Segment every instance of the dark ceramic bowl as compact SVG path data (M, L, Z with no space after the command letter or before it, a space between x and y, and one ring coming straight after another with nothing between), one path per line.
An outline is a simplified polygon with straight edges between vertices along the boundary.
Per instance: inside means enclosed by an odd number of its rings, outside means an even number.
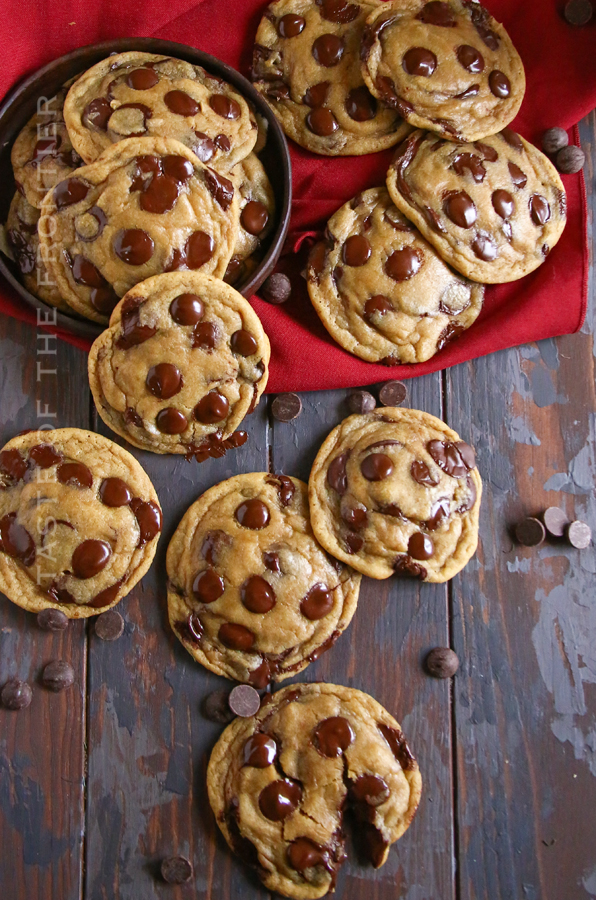
M274 229L265 243L263 259L247 280L235 286L245 297L250 297L271 273L280 255L289 225L291 201L291 166L286 139L277 120L261 96L242 75L216 58L184 44L148 38L126 38L80 48L52 62L28 77L9 92L0 105L0 221L5 223L10 204L16 188L10 161L10 152L15 138L36 110L38 96L52 97L67 80L82 73L110 54L134 50L176 57L201 66L207 71L229 82L250 102L257 113L268 122L267 145L259 154L269 176L276 198L276 221ZM15 289L30 308L47 310L47 306L28 291L21 282L16 265L0 253L0 273ZM65 331L94 340L104 327L92 321L83 321L58 312L58 326Z

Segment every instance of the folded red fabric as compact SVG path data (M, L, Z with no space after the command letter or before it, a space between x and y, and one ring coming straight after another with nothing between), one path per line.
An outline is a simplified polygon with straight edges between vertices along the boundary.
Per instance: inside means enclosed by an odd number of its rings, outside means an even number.
M286 252L278 267L292 276L293 298L281 307L273 307L255 296L252 301L271 340L273 350L268 391L311 390L369 384L390 377L406 378L443 368L517 344L577 331L582 325L586 309L588 260L585 189L582 173L563 177L568 196L568 223L559 243L539 270L517 282L488 288L484 310L472 328L428 363L390 368L361 361L342 350L327 334L311 306L301 274L311 234L322 231L327 218L346 201L365 188L383 183L392 151L362 157L333 159L312 154L291 143L295 200ZM212 54L247 74L250 66L254 36L265 5L261 0L152 0L100 0L92 4L81 4L80 0L48 0L35 6L34 18L24 15L20 4L5 4L0 42L3 64L0 73L0 96L27 74L76 47L124 36L152 36L189 44ZM527 77L527 93L513 127L539 146L542 132L555 124L569 129L572 142L579 140L575 123L596 106L596 17L586 28L573 28L563 19L563 0L485 0L490 12L505 25L523 60ZM0 311L32 323L35 319L5 283L0 285ZM79 346L86 347L85 341L62 335Z

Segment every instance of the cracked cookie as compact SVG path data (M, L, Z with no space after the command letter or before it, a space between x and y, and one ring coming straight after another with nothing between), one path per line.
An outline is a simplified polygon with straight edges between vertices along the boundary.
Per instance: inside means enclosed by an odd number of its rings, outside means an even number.
M309 481L309 497L313 530L320 543L334 556L373 578L384 579L395 573L431 582L446 582L464 567L476 550L480 502L482 487L473 449L443 422L428 413L404 408L383 408L372 413L350 416L332 431L322 445L313 464Z
M503 26L496 22L476 0L451 0L444 2L417 0L395 0L391 3L383 3L368 16L363 36L361 58L363 77L372 94L394 109L411 125L437 132L452 140L475 141L499 131L515 119L525 93L525 75L522 62Z
M360 155L381 150L396 144L409 130L398 113L375 100L363 81L359 66L360 44L366 16L378 6L377 0L354 2L347 0L278 0L267 7L258 29L253 55L252 77L256 88L268 102L287 135L308 150L328 156Z
M83 161L74 149L64 121L63 109L65 98L72 79L52 98L42 97L38 99L37 110L18 135L11 150L11 161L18 189L32 206L40 209L46 193L60 181L69 176Z
M224 278L226 282L234 285L244 280L256 266L261 254L262 244L269 236L275 224L275 195L265 169L256 154L253 153L235 167L232 174L237 178L240 201L240 218L237 238L232 257L228 265Z
M258 873L267 889L298 900L315 900L334 890L337 873L344 859L344 818L352 825L353 842L363 861L377 868L385 864L391 844L400 838L411 823L420 799L422 784L419 769L397 721L373 697L352 688L323 683L294 684L267 696L255 717L235 720L226 728L212 751L207 773L208 797L219 827L232 850Z
M62 296L79 314L105 324L118 301L133 285L155 274L182 269L193 269L222 278L233 251L238 233L239 195L232 181L206 166L180 142L158 138L131 138L108 149L96 163L80 168L75 175L59 183L45 198L39 225L40 239L46 255L48 268Z
M40 216L40 210L29 203L21 193L16 192L10 205L6 225L6 236L8 244L22 277L23 283L32 294L48 304L70 314L74 312L62 298L54 281L49 274L43 258L38 235L38 224Z
M219 279L191 272L157 275L138 284L128 292L113 312L109 328L98 337L91 348L88 365L90 385L99 414L109 427L135 446L158 453L178 453L196 457L197 461L224 455L227 449L239 446L247 440L246 432L234 432L246 415L254 410L267 383L270 345L259 319L248 302L239 293Z
M560 238L566 222L566 196L564 187L554 166L537 148L508 128L479 142L463 144L444 140L431 133L416 131L399 146L387 174L387 186L393 202L419 229L444 260L471 280L488 283L502 283L517 280L540 266Z
M474 322L483 306L484 286L466 280L449 268L410 222L396 209L384 187L369 189L342 206L328 222L324 241L313 246L307 268L308 290L313 306L328 332L346 350L365 360L391 364L423 362L433 356Z
M251 151L257 139L257 122L246 100L229 84L198 66L181 60L136 51L109 56L84 73L69 90L64 107L64 116L74 147L87 164L93 162L112 144L131 137L159 137L178 140L197 155L200 160L226 172Z
M292 477L263 473L237 475L209 489L187 510L170 543L167 554L169 619L174 632L195 660L220 675L263 688L271 681L280 681L303 670L333 644L349 624L356 609L361 577L350 568L330 558L314 539L310 524L307 485Z
M62 609L71 619L95 615L115 605L132 589L150 567L161 529L161 512L153 485L139 463L125 450L106 438L81 429L66 428L50 431L30 431L14 438L0 451L0 590L14 603L32 612L52 607Z

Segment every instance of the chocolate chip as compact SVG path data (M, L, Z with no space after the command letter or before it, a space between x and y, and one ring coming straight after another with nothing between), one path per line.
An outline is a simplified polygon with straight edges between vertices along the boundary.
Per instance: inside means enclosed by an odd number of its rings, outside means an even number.
M565 147L569 144L569 138L567 132L562 127L552 127L544 132L542 139L542 148L545 153L549 154L553 154Z
M74 682L74 668L68 663L61 660L53 660L44 667L42 674L42 683L49 689L55 692L59 692L71 686Z
M517 540L521 545L530 547L542 544L545 538L545 529L542 523L539 519L533 517L529 517L515 525L515 536Z
M200 298L193 294L187 293L175 298L170 305L170 314L173 320L178 324L184 326L196 325L202 318L204 314L204 306Z
M68 626L69 620L65 613L60 610L52 608L47 608L40 611L37 616L37 623L39 627L46 631L58 632L65 630Z
M369 242L364 236L356 234L349 237L345 242L342 249L342 260L347 266L354 267L359 267L363 265L367 262L371 255L372 250Z
M308 870L320 865L329 870L330 865L329 856L329 852L322 846L305 837L298 837L289 844L287 851L287 859L290 866L295 870L303 874Z
M162 860L160 869L162 877L167 883L174 884L183 884L190 880L193 874L193 869L192 865L188 859L182 856L168 857Z
M192 345L193 349L201 349L210 350L215 348L219 337L219 331L216 325L211 322L201 322L195 328L193 334L193 341Z
M563 537L565 533L568 522L567 514L561 509L557 507L549 507L542 513L542 519L545 527L548 534L554 537Z
M346 463L350 452L346 451L333 459L329 465L327 475L327 482L331 488L341 495L345 493L347 486Z
M459 227L466 229L471 227L475 222L477 218L477 211L474 203L467 193L463 191L450 193L444 201L443 206L444 211L448 218Z
M73 551L71 565L74 576L79 579L84 580L94 577L102 571L108 563L112 555L112 548L106 541L90 539L83 542Z
M509 172L513 183L516 188L520 189L524 188L527 182L527 177L523 171L515 164L509 161L508 166Z
M172 364L168 363L161 363L150 368L146 378L146 385L151 394L160 399L169 399L174 396L182 389L183 383L183 378L178 368Z
M556 165L559 171L564 174L573 174L578 172L583 168L585 161L585 153L581 148L574 145L570 145L558 151L556 158Z
M530 199L530 203L529 205L531 218L535 225L540 226L544 225L550 218L551 213L549 204L543 196L535 193Z
M249 201L241 212L241 223L244 229L250 234L257 237L265 228L269 218L269 214L264 204L258 201Z
M383 406L390 407L395 407L404 402L407 396L407 389L405 385L398 381L389 381L382 386L379 392L379 399Z
M152 501L144 501L137 497L129 503L137 521L140 531L138 546L141 546L150 541L161 531L162 523L162 517L161 510L157 504Z
M258 346L257 341L253 335L248 331L244 329L240 329L232 334L230 340L230 347L232 352L244 357L248 357L253 355L257 352Z
M325 107L318 107L311 110L306 117L305 122L310 131L315 135L325 137L329 136L339 129L339 124L335 116L332 111Z
M360 122L369 121L375 117L377 109L377 104L375 99L364 84L351 90L346 100L345 107L348 114L354 121Z
M253 717L260 709L260 697L257 691L251 686L244 683L233 688L229 696L229 705L231 709L236 715L245 718Z
M468 473L476 465L473 447L462 441L455 442L436 440L432 440L427 443L428 451L433 459L442 470L452 477L459 478L466 477Z
M509 96L511 89L510 81L505 74L498 70L493 70L490 74L488 79L491 92L498 98L506 98Z
M178 409L170 407L162 409L157 415L155 422L156 426L161 433L168 434L181 434L188 428L188 421L183 413Z
M18 711L29 706L32 699L32 692L31 688L27 682L17 679L11 679L3 686L0 697L3 706L9 710Z
M274 763L277 753L277 745L275 740L268 735L263 733L255 733L248 738L244 744L243 753L244 765L259 768L266 768Z
M224 690L218 690L209 694L204 700L202 706L202 712L205 718L220 724L227 724L233 720L234 714L231 710L229 704L229 692Z
M113 243L114 251L121 260L129 265L140 266L146 263L150 259L153 254L154 248L154 242L148 233L141 229L128 229L126 230L121 230L116 236Z
M585 549L591 544L592 535L590 527L585 523L575 519L568 527L566 533L567 540L575 549Z
M71 178L60 182L54 189L53 196L55 206L59 209L75 204L81 201L86 197L89 190L89 185L80 178Z
M279 19L277 26L277 31L279 36L283 38L291 38L300 34L303 30L306 24L305 19L301 16L290 14L286 14Z
M405 72L410 75L425 77L430 77L435 71L437 64L437 58L433 52L425 48L416 47L408 50L404 55L402 62L402 66Z
M470 153L460 153L453 159L452 166L453 170L459 175L463 177L467 170L476 183L482 183L486 175L486 170L482 159L477 155Z
M118 639L122 635L124 628L124 621L120 613L115 610L108 610L97 617L94 626L95 633L100 640L107 641L113 641Z
M244 607L255 614L264 614L273 609L276 604L276 597L275 592L269 583L261 575L253 575L246 580L242 585L240 589L240 598Z
M200 104L186 92L179 90L174 90L165 94L163 99L165 104L172 113L185 117L194 116L200 111Z
M28 468L26 460L23 458L17 449L3 450L0 454L0 472L8 476L16 481L20 481L26 473ZM37 448L33 448L30 454Z
M308 619L312 621L318 620L325 617L333 608L333 592L327 588L325 584L317 584L312 587L301 601L300 605L300 609L303 615Z
M351 784L349 790L351 798L357 802L363 803L375 807L380 805L386 801L390 795L390 790L388 785L381 777L369 774L365 774L358 777L356 781Z
M568 0L564 8L564 16L567 22L571 25L580 27L585 25L591 20L593 13L592 3L588 0Z
M360 5L350 3L345 0L316 0L320 10L320 15L325 20L341 24L346 24L355 20L358 16L361 10Z
M459 667L459 660L455 652L451 648L436 647L430 651L425 660L425 666L428 673L435 678L449 678L454 676Z
M433 25L437 27L455 27L457 23L452 11L448 3L437 0L431 0L423 6L421 11L417 14L415 18L429 25Z
M295 492L295 485L290 477L283 475L270 475L265 478L266 483L276 487L279 495L279 499L282 507L287 507L293 499Z
M225 590L225 584L223 578L212 569L209 568L198 573L193 581L192 590L194 595L199 602L207 604L213 603L222 596Z
M97 130L106 131L110 117L111 117L113 110L107 98L99 97L91 101L85 108L82 115L82 121L85 126L97 129Z
M291 295L291 282L287 275L280 273L273 273L265 281L261 289L261 296L267 301L275 305L281 304L287 301Z
M254 530L259 530L267 526L270 520L270 513L268 507L261 500L254 498L245 501L237 507L234 515L239 524L244 527Z
M228 399L217 391L213 390L205 395L194 408L193 413L196 420L204 424L215 424L222 421L228 416L229 410L229 403Z
M207 168L204 173L206 184L211 194L214 199L224 211L228 210L234 198L234 185L230 180L212 170ZM262 204L258 204L262 209L265 214L265 222L266 224L267 213ZM243 224L246 230L250 230L246 226L243 218ZM258 218L255 213L254 220ZM254 234L259 232L250 232ZM248 206L252 205L249 202Z
M365 414L373 411L376 406L376 401L374 397L370 392L362 390L352 392L349 396L348 401L349 407L352 413L359 414Z
M385 270L387 275L397 282L408 280L416 275L422 266L423 260L422 250L408 246L404 247L404 248L394 251L388 258L385 264Z
M220 626L218 633L218 637L221 643L229 649L241 651L247 651L251 649L255 640L255 636L253 632L244 626L236 623L225 623Z
M417 532L411 535L408 544L408 555L414 559L425 560L431 558L434 552L434 546L433 542L429 536L421 532Z
M302 410L302 403L300 397L294 393L286 393L284 394L278 394L273 401L271 407L271 411L274 418L281 422L287 423L298 417Z
M371 321L373 316L380 317L384 316L386 313L395 310L389 299L381 295L377 295L367 299L364 307L363 318L367 321Z
M147 67L141 67L130 72L126 79L127 85L132 89L141 91L148 90L156 85L160 78L153 68Z
M220 94L213 94L209 100L209 104L215 113L221 117L230 120L239 118L241 114L241 107L235 100L228 98Z
M497 248L494 242L486 235L478 234L472 243L471 247L477 257L485 261L492 261L497 258Z
M333 67L339 63L344 53L344 45L342 39L334 34L329 33L318 36L315 40L312 47L312 54L316 62L325 67Z
M270 820L276 822L284 821L298 806L302 798L302 790L298 784L285 780L277 780L268 784L261 792L259 796L259 807L263 815Z
M501 218L506 219L512 215L514 210L514 203L512 195L508 191L499 189L493 192L491 197L493 208Z
M17 522L17 513L13 512L4 516L0 521L0 548L10 556L22 562L27 568L34 564L36 557L36 549L34 540L27 530L21 524Z
M355 734L348 720L341 716L334 716L321 721L313 731L312 740L313 745L323 757L336 758L342 755L355 739Z
M457 48L456 53L460 65L472 74L477 74L482 72L485 64L482 54L473 47L469 45L462 45Z

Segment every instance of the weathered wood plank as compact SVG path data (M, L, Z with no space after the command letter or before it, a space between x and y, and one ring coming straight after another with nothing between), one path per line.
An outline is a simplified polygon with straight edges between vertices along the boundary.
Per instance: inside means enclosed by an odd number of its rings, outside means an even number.
M352 686L371 694L400 720L420 765L424 783L422 801L412 826L391 851L386 865L377 871L361 867L354 861L349 861L338 880L338 895L355 900L396 898L454 898L454 876L449 685L427 677L421 663L430 647L449 644L446 586L442 585L421 585L410 580L393 578L383 582L363 578L358 610L352 624L335 645L295 680L320 680ZM294 475L307 481L314 456L329 431L350 413L346 402L349 391L302 393L303 411L300 417L286 424L273 421L272 459L274 471ZM407 382L409 396L404 404L442 416L441 376L437 374Z
M511 526L522 517L556 504L596 528L596 502L594 496L595 410L592 307L583 333L495 354L447 372L447 422L476 444L480 470L487 486L481 519L481 546L478 556L453 583L452 591L454 647L463 662L454 684L457 737L457 778L458 864L462 900L526 898L530 900L572 900L596 895L596 850L592 815L596 804L596 716L591 685L596 681L596 606L594 602L594 546L584 551L550 543L534 549L519 547L511 538ZM582 126L582 143L589 156L586 174L594 223L594 157L596 117Z
M86 717L86 634L84 622L72 623L64 633L46 633L37 627L35 617L0 597L0 685L13 676L29 681L34 692L31 707L18 713L0 709L0 894L8 900L59 897L63 900L80 900L82 884L82 850L84 830L84 748ZM21 430L40 427L89 426L88 391L78 389L85 379L86 363L85 354L49 335L6 317L0 317L0 446ZM53 658L69 661L75 670L75 685L60 695L52 694L39 684L42 667Z

